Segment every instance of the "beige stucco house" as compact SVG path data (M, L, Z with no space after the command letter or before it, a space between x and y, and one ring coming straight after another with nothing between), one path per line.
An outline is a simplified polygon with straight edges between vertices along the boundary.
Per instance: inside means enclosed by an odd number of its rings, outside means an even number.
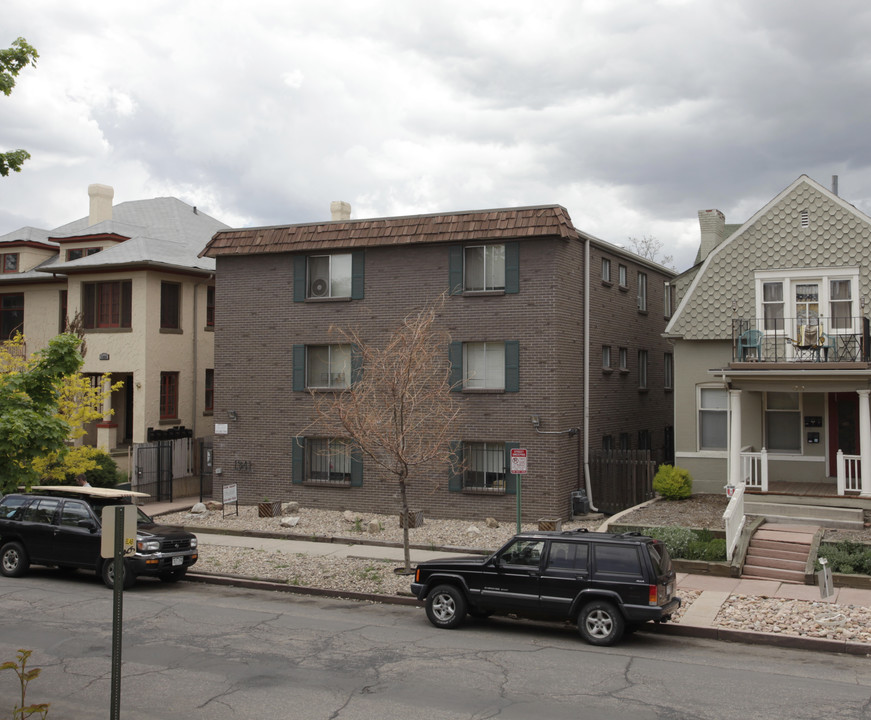
M745 482L748 489L766 493L777 488L786 493L871 497L871 352L866 302L871 295L871 219L832 191L803 175L741 226L726 226L723 214L713 209L699 212L702 235L699 263L676 280L681 299L665 333L674 344L676 463L692 472L696 492L722 492L724 486Z
M41 348L78 316L85 331L86 351L83 372L98 378L105 373L125 385L111 396L111 412L91 430L85 441L124 456L128 445L145 441L158 430L185 427L196 437L212 434L211 412L214 380L214 260L197 256L214 233L227 226L173 197L125 202L113 207L113 189L103 185L89 186L89 215L52 230L25 227L0 236L0 339L5 340L19 330L25 335L28 354Z

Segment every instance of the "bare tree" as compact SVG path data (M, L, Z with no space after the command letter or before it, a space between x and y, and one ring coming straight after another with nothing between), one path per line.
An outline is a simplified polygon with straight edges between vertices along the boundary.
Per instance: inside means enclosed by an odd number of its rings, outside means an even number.
M643 235L641 239L634 237L628 237L628 242L631 250L636 254L644 258L673 269L674 259L672 255L663 255L660 259L659 255L663 248L663 243L653 236Z
M383 469L398 483L402 516L405 571L410 572L409 532L407 487L415 470L422 466L444 466L454 461L448 440L453 436L460 405L451 391L450 368L447 351L449 335L434 328L434 321L446 301L443 295L421 309L408 315L382 346L377 346L366 341L356 329L330 328L353 348L355 376L349 388L339 394L313 393L317 416L315 423L327 431L340 432L348 438L377 466Z

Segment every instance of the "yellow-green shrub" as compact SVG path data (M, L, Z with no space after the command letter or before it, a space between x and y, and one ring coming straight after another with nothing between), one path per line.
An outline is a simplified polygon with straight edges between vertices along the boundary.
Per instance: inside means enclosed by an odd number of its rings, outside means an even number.
M659 469L653 481L653 489L667 500L676 500L688 498L692 492L692 479L688 471L684 469L670 465L664 464L659 466Z

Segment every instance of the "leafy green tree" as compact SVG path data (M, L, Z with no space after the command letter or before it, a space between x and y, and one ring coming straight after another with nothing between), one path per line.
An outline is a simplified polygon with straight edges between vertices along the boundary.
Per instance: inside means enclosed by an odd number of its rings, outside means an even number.
M36 62L39 56L35 48L28 44L24 38L19 37L12 44L10 48L0 49L0 92L9 97L15 85L16 78L21 71L29 65L36 66ZM7 177L10 171L20 172L21 165L30 158L30 154L22 149L5 152L0 152L0 176Z
M61 388L65 377L78 371L83 361L78 349L80 340L74 335L66 333L53 338L46 348L36 353L26 367L0 374L0 492L10 492L20 485L29 486L38 478L33 466L34 458L54 451L64 446L70 431L70 424L57 413Z

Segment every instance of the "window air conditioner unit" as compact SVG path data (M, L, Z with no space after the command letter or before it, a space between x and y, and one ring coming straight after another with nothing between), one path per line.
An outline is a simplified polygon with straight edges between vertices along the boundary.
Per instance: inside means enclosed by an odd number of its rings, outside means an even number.
M310 295L313 297L323 297L327 296L328 290L328 283L326 279L322 278L316 278L311 282Z

